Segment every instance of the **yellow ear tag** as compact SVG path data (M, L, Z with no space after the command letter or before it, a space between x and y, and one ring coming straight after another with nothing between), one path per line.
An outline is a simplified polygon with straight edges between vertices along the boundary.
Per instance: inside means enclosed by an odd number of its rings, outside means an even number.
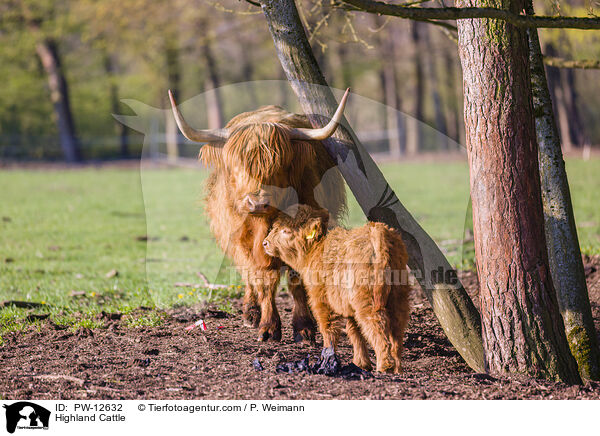
M316 234L316 229L313 229L311 233L305 237L307 238L305 239L309 240L314 238Z

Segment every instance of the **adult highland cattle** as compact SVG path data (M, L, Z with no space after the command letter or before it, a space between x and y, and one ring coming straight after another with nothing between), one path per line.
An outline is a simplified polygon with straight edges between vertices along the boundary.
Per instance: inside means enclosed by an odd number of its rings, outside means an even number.
M233 261L245 282L243 317L245 326L259 327L258 340L281 340L281 322L275 303L275 295L282 271L288 270L288 286L294 300L292 325L294 341L314 340L315 325L307 304L305 288L299 278L278 259L268 256L263 249L262 242L267 235L278 210L284 210L292 204L299 203L327 209L334 221L346 212L346 203L344 182L333 161L320 141L332 135L340 122L348 95L347 89L333 118L324 128L312 129L306 116L290 113L277 106L268 106L235 116L222 130L194 130L183 118L171 93L169 95L175 119L182 134L192 141L206 144L201 148L199 158L213 169L207 181L206 208L211 230L220 246Z

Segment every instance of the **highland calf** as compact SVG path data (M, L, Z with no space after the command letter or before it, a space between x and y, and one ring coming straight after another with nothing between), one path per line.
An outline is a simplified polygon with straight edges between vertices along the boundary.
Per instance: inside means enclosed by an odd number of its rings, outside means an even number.
M323 338L325 348L337 346L340 330L339 320L346 319L346 330L354 350L353 363L365 369L371 369L366 342L370 343L375 351L378 371L399 373L401 369L401 355L403 347L403 338L409 315L409 296L410 288L407 283L407 253L399 233L382 223L369 223L359 228L348 230L337 227L328 231L327 226L329 215L325 210L301 205L294 210L279 214L263 244L265 251L271 256L277 257L299 272L308 293L309 303Z

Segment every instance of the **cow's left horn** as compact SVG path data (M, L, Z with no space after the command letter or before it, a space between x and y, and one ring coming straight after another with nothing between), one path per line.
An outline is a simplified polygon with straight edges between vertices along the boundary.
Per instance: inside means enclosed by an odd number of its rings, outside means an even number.
M334 133L342 119L344 110L349 94L350 88L348 88L343 96L337 109L334 115L330 121L326 126L317 129L303 128L297 128L291 129L290 135L291 139L304 140L323 140L329 138Z
M227 129L205 130L197 130L191 127L184 119L178 108L171 90L169 90L168 93L174 116L180 131L186 138L192 141L201 143L218 142L223 142L227 140L229 136Z

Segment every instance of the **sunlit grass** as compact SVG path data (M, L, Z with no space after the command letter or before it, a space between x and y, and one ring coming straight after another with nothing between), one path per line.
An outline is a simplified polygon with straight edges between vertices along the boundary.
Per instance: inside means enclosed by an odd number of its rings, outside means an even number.
M62 171L0 171L0 301L12 300L45 303L34 309L21 309L10 306L0 309L0 339L6 332L25 329L39 321L24 321L31 314L47 314L54 323L70 328L102 328L106 323L97 316L100 312L122 313L130 326L161 325L160 310L178 305L191 306L210 302L232 312L231 300L243 292L239 278L212 238L202 207L203 186L207 172L187 169L147 170L87 169ZM468 172L466 162L381 164L382 170L401 201L443 250L453 265L471 267L473 260L472 244L464 246L465 222L470 220ZM600 254L600 160L567 162L574 207L582 250L589 254ZM360 226L366 218L349 192L349 213L345 225ZM203 272L211 282L227 284L227 289L211 290L204 288L197 272ZM148 313L139 314L135 309L141 307L153 309ZM191 283L194 287L175 287L178 282Z

